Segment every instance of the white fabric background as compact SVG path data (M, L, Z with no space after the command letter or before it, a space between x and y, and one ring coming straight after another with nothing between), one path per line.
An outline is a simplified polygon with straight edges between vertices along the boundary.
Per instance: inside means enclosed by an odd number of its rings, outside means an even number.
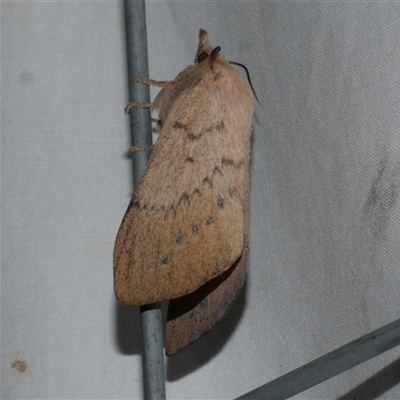
M150 71L152 79L171 79L195 58L198 28L208 29L212 41L228 58L247 64L261 104L255 110L251 168L250 221L251 252L247 285L226 318L209 334L177 356L166 360L167 396L171 399L201 399L234 398L399 317L400 303L400 202L400 2L326 1L294 2L150 1L146 4ZM138 399L142 396L139 316L137 310L117 306L112 287L112 254L115 236L132 193L128 119L122 111L128 100L123 2L27 2L1 3L2 240L1 311L1 395L2 399ZM299 399L400 399L400 352L397 348L295 397ZM10 367L14 360L26 360L28 368L23 374Z

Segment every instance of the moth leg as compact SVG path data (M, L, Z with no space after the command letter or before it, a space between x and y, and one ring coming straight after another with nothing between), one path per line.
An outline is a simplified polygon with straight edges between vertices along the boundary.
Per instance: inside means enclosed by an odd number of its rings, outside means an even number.
M160 119L155 118L151 118L151 122L157 123L159 126L161 123Z
M127 114L129 114L131 109L134 107L137 107L145 109L151 108L153 105L153 103L142 103L130 102L130 104L129 102L125 108L124 112Z
M133 146L131 146L129 150L130 152L145 151L151 151L153 149L154 145L153 145L149 147Z
M174 81L158 81L143 77L139 76L137 76L136 79L137 82L149 85L150 86L154 86L163 87L167 85L169 83Z

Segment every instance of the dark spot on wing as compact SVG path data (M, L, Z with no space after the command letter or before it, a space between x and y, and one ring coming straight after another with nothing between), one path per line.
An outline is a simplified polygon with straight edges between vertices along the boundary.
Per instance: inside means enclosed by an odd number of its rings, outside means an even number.
M185 158L185 162L193 163L194 161L194 159L192 157L188 156Z
M213 170L213 174L214 176L217 172L218 173L222 176L223 176L223 174L221 170L218 166L215 166Z
M218 130L223 130L225 127L224 121L220 121L216 124L215 129Z
M181 231L179 231L176 237L176 243L179 245L183 244L185 241L185 236L183 232Z
M225 128L225 126L224 121L218 121L218 122L210 126L205 126L200 130L201 131L196 133L190 132L187 135L188 139L192 141L199 140L204 134L209 133L215 130L220 131Z
M188 125L185 124L179 121L175 121L173 125L173 129L180 129L185 131L186 133L189 129Z
M190 202L190 198L189 196L185 191L181 196L178 202L178 205L182 203L187 204L191 203Z
M235 160L228 158L223 157L221 161L223 166L228 166L233 167L236 169L237 169L241 168L244 164L244 160L235 161Z
M127 212L133 208L136 209L140 209L141 207L140 201L138 200L139 199L133 198L129 204L127 211Z
M219 207L217 208L224 209L225 205L225 199L221 197L218 197L217 201L217 205Z
M212 180L208 177L207 177L203 179L203 185L208 184L211 188L212 186Z
M200 138L202 134L201 133L197 134L193 134L189 133L187 136L190 141L194 141L199 139Z
M170 261L169 259L169 255L168 253L164 253L161 257L161 266L163 266L168 265Z
M235 163L232 159L226 158L222 158L222 165L227 166L234 166L235 164Z
M210 224L214 223L214 221L212 217L213 216L207 216L204 220L204 224L207 225L212 225Z
M191 225L191 229L193 234L197 235L199 233L199 229L198 225L192 222Z

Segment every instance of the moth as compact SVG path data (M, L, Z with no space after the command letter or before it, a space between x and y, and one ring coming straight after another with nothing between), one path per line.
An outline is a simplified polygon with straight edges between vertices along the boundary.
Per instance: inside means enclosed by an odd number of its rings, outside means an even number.
M160 136L155 144L146 170L132 198L117 234L114 251L114 289L118 301L124 305L135 306L169 300L165 341L166 355L172 355L189 345L213 327L226 313L239 292L245 280L248 249L247 218L248 176L251 128L255 96L250 85L220 52L221 48L211 46L206 30L200 30L198 47L194 64L187 67L172 81L161 82L139 77L138 82L163 87L152 103L129 103L126 112L133 107L159 109Z

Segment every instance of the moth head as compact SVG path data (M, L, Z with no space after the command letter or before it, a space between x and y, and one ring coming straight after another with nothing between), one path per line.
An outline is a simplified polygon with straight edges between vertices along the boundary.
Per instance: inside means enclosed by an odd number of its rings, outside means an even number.
M209 39L208 33L204 30L200 28L199 35L199 43L198 48L194 62L196 66L197 65L208 62L209 65L212 71L215 72L215 63L214 62L218 59L217 63L225 67L230 64L233 64L241 67L245 70L248 80L250 86L256 100L260 104L252 84L249 73L246 66L240 63L232 61L227 60L220 54L221 48L220 46L214 47L210 44Z
M213 66L218 57L218 62L225 64L227 64L227 60L220 54L221 46L214 47L210 44L208 34L204 29L200 29L199 36L199 44L195 59L195 63L196 65L208 62L210 68L214 71Z
M214 47L210 44L208 34L205 30L201 29L200 28L199 35L199 43L196 55L194 60L195 64L199 64L204 61L208 58Z

